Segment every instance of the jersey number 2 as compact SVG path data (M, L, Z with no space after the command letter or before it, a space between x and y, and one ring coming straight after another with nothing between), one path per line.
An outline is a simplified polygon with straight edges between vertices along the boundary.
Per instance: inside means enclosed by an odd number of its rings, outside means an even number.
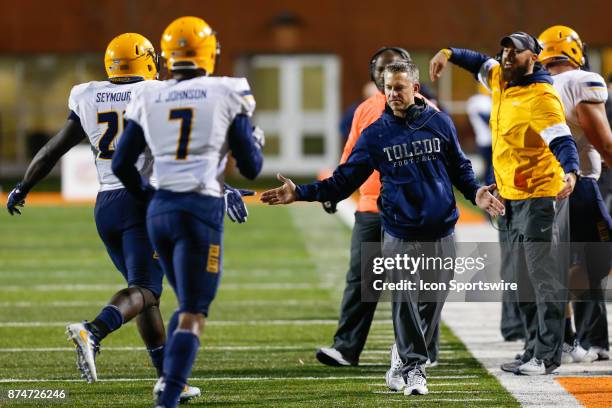
M102 112L97 114L98 124L107 123L107 128L105 132L101 137L98 143L99 154L97 158L111 160L115 149L114 148L113 143L119 132L119 119L121 114L115 111L109 111L107 112Z
M186 159L188 152L188 147L190 139L191 129L192 127L193 111L191 108L182 108L178 109L174 109L170 110L169 120L181 120L180 132L178 142L176 153L176 159L181 160Z

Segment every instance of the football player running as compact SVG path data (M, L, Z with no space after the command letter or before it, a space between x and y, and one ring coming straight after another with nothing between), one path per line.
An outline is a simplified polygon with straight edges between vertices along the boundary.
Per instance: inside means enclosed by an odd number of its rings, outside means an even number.
M63 155L74 146L87 138L91 144L94 154L100 187L94 212L97 229L116 268L120 271L127 282L127 287L116 293L93 321L67 325L68 338L76 345L77 366L86 380L91 383L98 379L95 361L102 339L135 317L138 329L160 378L163 371L163 358L166 339L163 322L159 309L159 300L162 290L162 272L148 238L145 221L146 204L135 199L129 194L111 170L111 161L117 141L124 124L124 112L127 104L136 90L155 82L157 74L157 57L150 41L141 35L134 33L125 33L114 38L107 47L104 62L108 80L88 82L75 86L70 93L69 102L70 114L62 130L39 151L29 166L23 179L9 194L7 207L10 214L21 214L19 207L23 207L28 192L49 173ZM143 154L138 157L137 164L139 174L148 179L151 167L151 156ZM201 394L197 387L187 387L182 391L181 398L187 400ZM245 213L235 203L234 214ZM169 328L177 323L171 321Z
M612 135L604 106L609 94L604 79L598 74L584 70L585 62L583 44L578 34L569 27L557 25L548 28L538 36L543 49L538 58L553 76L554 86L561 97L567 122L578 148L581 175L570 198L570 233L572 245L572 271L582 275L589 289L578 295L577 302L572 302L576 334L571 327L571 315L566 322L566 330L562 358L562 363L589 362L599 359L609 359L609 347L606 308L602 284L609 271L612 221L604 204L597 182L601 174L602 160L612 167ZM602 242L608 244L586 244Z
M166 59L172 78L140 89L134 94L126 112L127 124L112 160L112 170L137 200L150 200L147 212L147 228L165 274L177 295L179 307L172 318L178 320L177 328L170 333L164 360L164 372L157 384L157 407L175 407L194 363L209 307L215 296L222 270L224 194L223 176L229 151L231 151L241 175L254 180L263 166L263 132L252 129L251 118L256 103L245 78L209 77L214 71L215 61L219 50L216 34L204 20L196 17L181 17L171 23L163 33L161 42L162 56ZM138 172L138 160L148 145L154 158L153 173L158 185L154 190Z

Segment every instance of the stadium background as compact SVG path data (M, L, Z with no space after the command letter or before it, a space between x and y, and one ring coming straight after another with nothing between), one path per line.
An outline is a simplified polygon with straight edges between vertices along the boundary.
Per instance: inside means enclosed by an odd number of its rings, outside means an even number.
M602 0L550 0L530 1L440 0L435 3L391 0L377 4L367 1L239 1L157 0L112 0L87 2L72 0L3 2L0 17L0 138L0 180L13 180L23 173L26 163L44 142L60 128L65 118L69 90L75 83L104 78L102 55L108 41L120 32L135 31L147 36L158 47L160 34L167 23L178 16L192 14L204 17L219 34L222 50L218 75L247 75L258 102L258 121L268 135L266 174L279 170L311 177L322 167L333 167L341 148L338 129L341 112L359 99L362 87L368 78L368 59L381 45L398 45L408 49L421 70L421 79L436 94L446 110L453 114L464 149L474 151L473 132L465 114L465 100L476 91L476 84L464 71L456 69L432 87L427 76L427 61L441 46L454 45L483 50L493 55L498 51L498 42L502 35L517 30L524 30L536 35L551 24L568 24L579 32L588 45L592 69L606 76L612 71L612 25L609 2Z
M496 53L500 36L520 29L536 35L552 24L570 24L588 44L592 68L606 77L612 70L612 6L606 1L410 1L278 1L234 2L185 0L145 1L1 1L0 7L0 185L5 193L19 180L33 154L62 126L67 114L67 95L74 84L104 77L102 58L107 42L120 32L135 31L147 36L157 48L162 30L175 16L200 15L219 33L222 49L217 75L248 75L258 102L257 122L267 131L267 174L280 170L307 179L336 162L341 146L337 124L343 111L358 99L363 85L368 79L368 59L381 45L397 45L408 49L421 70L421 78L428 86L427 61L441 46L454 45ZM205 396L193 404L284 406L404 406L404 397L387 393L383 380L393 339L388 304L381 304L360 367L334 371L315 362L314 350L329 343L334 332L347 263L350 231L339 218L326 215L316 204L270 209L249 201L250 215L247 225L226 224L225 274L192 376L193 384L202 387ZM9 388L67 389L70 406L150 406L153 374L133 323L106 339L99 362L100 382L89 387L77 378L73 353L63 340L65 323L93 317L122 284L95 231L91 203L67 203L53 195L30 195L23 217L10 219L6 213L0 216L0 406L10 406L3 394ZM498 328L499 305L448 304L442 334L440 367L428 371L432 394L419 400L419 406L578 406L577 401L589 407L612 406L611 366L590 367L576 366L560 380L532 382L496 374L497 361L520 351L520 345L500 342ZM475 82L457 68L431 88L455 120L464 150L475 153L473 132L465 114L465 100L476 91ZM481 215L462 204L459 234L462 240L495 240L496 233ZM60 190L59 166L34 192ZM166 320L175 306L172 292L166 289L161 308ZM255 186L277 184L270 177ZM21 403L17 406L44 406L48 403Z

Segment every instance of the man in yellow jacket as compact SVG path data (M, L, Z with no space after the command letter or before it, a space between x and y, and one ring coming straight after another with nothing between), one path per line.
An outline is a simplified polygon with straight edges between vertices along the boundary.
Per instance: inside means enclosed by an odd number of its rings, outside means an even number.
M566 269L559 263L562 253L559 243L567 233L568 220L567 198L573 190L579 171L577 148L565 120L563 107L550 75L537 61L541 48L535 37L523 32L516 32L501 39L501 62L472 50L453 48L442 49L430 62L430 75L432 80L439 78L442 70L449 61L473 73L492 93L493 104L490 122L492 137L493 163L495 177L500 196L505 200L506 210L505 225L500 226L507 235L507 244L512 254L514 274L520 288L519 305L528 336L526 349L519 359L502 365L503 370L525 375L551 374L561 363L566 300Z

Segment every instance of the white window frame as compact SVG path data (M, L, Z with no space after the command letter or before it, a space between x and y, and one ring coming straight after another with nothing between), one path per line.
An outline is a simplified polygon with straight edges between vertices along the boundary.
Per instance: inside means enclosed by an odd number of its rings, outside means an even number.
M308 176L318 173L321 169L337 167L340 155L339 121L340 93L340 65L338 57L327 54L314 55L254 55L248 61L249 68L279 68L279 108L278 112L255 111L253 122L267 133L279 135L279 156L266 156L262 174L271 175L281 172L291 175ZM301 106L302 98L302 68L309 66L323 66L324 78L324 105L322 111L304 111ZM302 153L303 136L307 134L321 134L324 139L323 156L307 156Z

